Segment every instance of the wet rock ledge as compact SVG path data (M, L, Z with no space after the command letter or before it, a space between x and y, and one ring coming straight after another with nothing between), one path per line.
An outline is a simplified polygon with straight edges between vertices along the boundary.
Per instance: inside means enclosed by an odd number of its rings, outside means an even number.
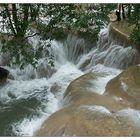
M113 40L118 44L123 46L126 47L131 46L135 47L134 46L136 47L135 43L130 39L130 35L132 31L133 27L129 25L130 24L126 21L120 21L118 22L114 22L110 24L109 32L112 39Z
M96 91L89 90L91 80L93 81L100 76L104 76L103 74L99 75L95 73L89 73L82 76L71 82L66 91L64 97L64 108L58 111L53 114L44 122L42 126L35 134L35 136L140 136L139 127L134 124L133 119L129 119L135 114L130 115L129 111L138 113L140 105L140 66L133 66L124 71L116 77L107 83L106 89L103 95L96 93Z

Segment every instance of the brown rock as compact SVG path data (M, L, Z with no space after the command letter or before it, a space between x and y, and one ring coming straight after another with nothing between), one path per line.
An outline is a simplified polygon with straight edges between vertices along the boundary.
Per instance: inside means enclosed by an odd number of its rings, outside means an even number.
M89 73L82 76L81 76L75 80L71 82L66 91L64 97L64 105L71 106L88 105L99 105L104 106L110 110L111 111L116 111L125 108L129 107L132 105L126 100L124 100L115 96L116 95L99 95L98 93L90 91L88 87L93 86L95 85L91 85L90 81L93 80L97 80L95 79L99 76L103 76L103 74L98 75L94 73Z
M110 81L108 83L106 87L106 94L113 95L120 97L125 100L129 101L132 105L132 107L137 108L135 109L140 109L140 66L135 66L131 67L124 71L116 77Z
M134 27L129 25L130 24L126 21L122 21L118 22L114 22L110 24L110 31L109 29L110 36L113 40L114 42L115 40L115 44L121 45L125 47L131 46L135 46L134 42L131 41L129 37L132 32Z
M86 91L87 91L85 87L88 86L84 84L87 83L88 85L88 81L91 80L95 79L98 77L93 73L89 73L84 75L83 75L71 82L66 91L64 95L65 98L66 96L71 95L72 97L72 94L75 90L77 93L77 91L81 89L81 90Z
M116 112L122 109L130 108L133 105L129 101L114 94L107 94L99 95L98 93L94 92L91 90L88 88L95 85L91 85L91 79L92 81L97 80L98 76L103 76L107 75L103 73L97 74L93 73L89 73L82 76L71 82L66 91L64 95L64 104L66 107L58 111L51 116L50 115L49 119L44 122L42 127L37 131L35 135L38 136L137 136L136 130L134 126L127 120L125 116L123 117Z
M39 131L34 135L39 136L131 136L133 135L133 131L131 127L122 121L113 116L108 110L103 107L99 106L80 106L78 107L70 107L62 109L53 114L43 125Z

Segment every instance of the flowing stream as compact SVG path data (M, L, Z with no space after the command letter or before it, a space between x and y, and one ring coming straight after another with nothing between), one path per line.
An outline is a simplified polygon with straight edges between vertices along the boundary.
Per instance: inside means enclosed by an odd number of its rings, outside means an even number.
M33 67L29 65L22 70L17 67L6 67L10 72L14 76L15 80L8 80L6 85L0 87L0 136L33 136L34 132L41 126L42 122L46 119L53 113L62 107L63 95L69 83L78 77L88 72L93 72L97 73L104 72L109 74L101 78L100 77L94 82L95 88L91 88L90 90L96 90L99 94L103 94L105 87L106 83L111 79L119 74L122 70L126 68L130 65L137 63L137 57L138 55L136 50L130 46L126 48L120 45L114 44L109 41L108 28L106 28L100 31L99 37L99 41L97 46L88 46L84 40L74 36L69 35L66 41L62 43L56 41L52 41L52 52L54 56L55 60L55 70L52 74L48 73L53 69L49 69L47 65L46 59L42 58L40 61L40 68L38 71L33 69ZM33 38L30 41L34 42L34 46L37 46L38 44L39 37ZM49 71L45 72L46 68ZM45 76L41 73L46 74Z

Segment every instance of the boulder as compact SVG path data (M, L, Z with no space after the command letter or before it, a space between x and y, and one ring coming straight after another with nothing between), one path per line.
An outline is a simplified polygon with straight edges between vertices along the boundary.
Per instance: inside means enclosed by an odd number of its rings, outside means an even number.
M94 85L94 81L97 81L98 78L106 76L106 73L90 73L83 75L71 82L66 91L64 95L64 105L66 107L58 111L53 114L45 121L40 129L36 132L35 136L138 136L138 129L136 129L134 123L130 123L130 120L125 116L120 115L119 111L127 109L134 107L138 109L139 105L140 81L140 66L135 66L129 68L113 79L107 84L105 93L101 95L95 90L91 90L92 88L94 89L99 85Z
M85 105L85 106L74 107L70 107L64 108L58 111L51 116L48 120L44 122L43 126L34 134L37 136L133 136L134 132L133 133L133 128L129 125L118 119L111 113L105 108L101 106Z
M71 106L88 105L99 105L104 106L110 110L110 111L114 112L131 106L130 102L126 101L128 100L124 100L121 98L116 97L118 96L112 95L101 95L97 93L96 94L96 89L95 91L89 90L93 88L93 89L97 87L94 87L94 84L91 84L91 81L98 80L96 79L100 76L103 76L103 74L88 73L88 74L83 75L71 82L66 91L64 95L64 106Z
M0 67L0 83L2 83L6 82L6 80L9 74L9 71L7 69Z
M120 97L125 100L129 101L132 105L131 107L132 107L136 109L140 109L140 66L132 66L134 67L130 67L124 71L116 77L108 82L107 86L106 84L106 89L105 93L109 95L114 95Z

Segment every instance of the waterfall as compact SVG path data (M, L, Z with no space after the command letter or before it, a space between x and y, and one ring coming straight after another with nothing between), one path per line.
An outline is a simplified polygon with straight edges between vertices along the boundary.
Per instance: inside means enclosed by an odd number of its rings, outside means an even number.
M78 37L70 35L68 35L66 42L65 40L65 45L67 48L67 56L69 61L75 62L78 58L79 56L80 58L81 54L85 53L85 41L83 39L79 39Z
M83 54L86 54L89 50L92 46L93 48L93 43L92 45L86 41L82 38L80 38L71 34L69 34L67 38L64 42L65 43L63 43L66 50L66 52L65 52L67 56L68 60L75 64L77 64L80 60L82 58Z
M139 55L137 50L131 46L127 47L128 48L124 48L121 46L115 46L117 45L113 46L115 48L113 49L108 53L107 54L107 55L104 60L104 65L116 68L125 69L129 66L134 65L139 63L138 58L139 60Z
M25 69L20 69L16 64L11 67L7 66L2 66L9 70L11 75L15 78L13 80L8 79L6 84L0 88L0 122L1 120L0 127L0 136L32 136L34 132L39 128L43 121L47 118L54 112L61 108L61 101L64 93L69 83L76 78L84 73L76 67L73 63L68 61L67 53L67 48L60 42L53 40L51 43L50 53L53 53L55 67L53 68L48 64L48 60L46 55L44 54L44 57L38 60L38 64L36 70L32 65L28 65L23 68ZM38 47L40 39L39 37L34 37L30 40L32 43L35 38L35 42L33 45L34 49ZM44 53L46 49L46 45L44 45ZM44 41L45 44L48 40Z
M124 69L131 65L139 63L139 56L138 52L135 47L131 46L125 47L120 44L117 44L110 35L109 28L106 28L101 30L99 34L99 39L97 45L89 43L82 38L77 37L72 35L68 35L67 39L63 41L49 40L40 40L40 36L36 36L32 37L29 41L33 46L34 49L40 47L40 44L43 43L43 50L42 58L38 60L38 64L36 69L31 65L27 65L21 70L17 65L9 67L2 63L4 67L8 69L13 76L15 80L7 80L7 82L4 86L0 87L0 131L0 136L32 136L35 131L40 127L43 121L49 117L52 113L56 111L62 107L62 101L63 95L67 87L70 83L72 81L85 73L92 72L98 73L103 72L111 76L100 79L93 83L97 86L95 90L99 92L103 92L105 88L106 83L112 78L120 73L120 69ZM47 48L54 58L54 67L51 67L48 63L48 57L46 53ZM47 46L47 42L51 42L51 46L49 49ZM1 57L1 62L3 61Z
M85 64L88 59L89 63L89 64L85 65L87 66L81 69L86 70L92 69L95 65L100 64L110 67L121 69L125 69L130 66L137 64L139 64L140 60L139 53L135 46L124 46L120 45L121 43L116 41L115 38L114 39L110 30L110 26L107 27L109 28L102 29L99 34L99 39L97 44L97 48L95 48L89 52L89 53L84 56L85 59L81 60L78 64L79 69L80 68Z

